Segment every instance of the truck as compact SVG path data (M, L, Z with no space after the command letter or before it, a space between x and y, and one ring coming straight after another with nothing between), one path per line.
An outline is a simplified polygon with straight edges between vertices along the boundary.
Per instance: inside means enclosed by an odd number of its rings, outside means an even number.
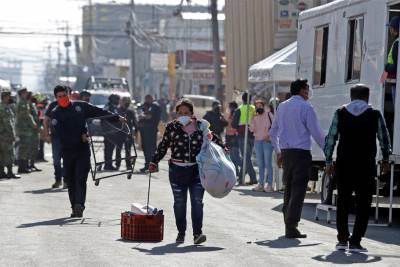
M395 38L388 33L387 24L393 16L400 16L400 0L337 0L330 3L301 12L298 21L298 33L296 74L297 78L304 78L309 81L312 92L311 102L319 118L323 130L327 133L331 123L334 112L341 106L350 102L350 88L357 83L366 84L370 89L370 104L384 114L393 144L393 153L391 160L390 198L392 204L394 170L400 163L400 97L393 101L391 89L383 79L384 67L387 62L387 54ZM323 164L324 158L323 152L313 143L313 161L318 165ZM329 180L325 179L322 192L329 195L324 189L329 190ZM400 75L397 75L397 85L399 85ZM377 155L377 162L381 156Z

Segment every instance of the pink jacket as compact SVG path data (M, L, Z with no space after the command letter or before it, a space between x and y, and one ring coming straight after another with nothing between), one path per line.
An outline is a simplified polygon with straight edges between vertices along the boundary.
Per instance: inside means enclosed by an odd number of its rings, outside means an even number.
M274 117L272 113L268 111L265 111L262 115L258 114L254 117L253 118L250 124L250 131L252 131L255 137L255 140L259 141L260 140L270 140L269 131L272 125L272 122Z

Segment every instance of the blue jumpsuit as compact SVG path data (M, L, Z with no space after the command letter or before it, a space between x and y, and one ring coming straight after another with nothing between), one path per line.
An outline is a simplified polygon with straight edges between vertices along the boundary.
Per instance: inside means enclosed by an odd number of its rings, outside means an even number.
M57 135L60 139L61 147L61 152L63 160L64 173L68 186L68 191L71 207L79 204L85 207L86 193L86 184L88 175L90 168L90 153L89 144L82 141L82 135L87 133L86 120L90 118L112 115L114 114L82 101L73 101L66 109L59 106L52 110L51 119L51 123ZM118 115L116 115L115 119L118 119Z

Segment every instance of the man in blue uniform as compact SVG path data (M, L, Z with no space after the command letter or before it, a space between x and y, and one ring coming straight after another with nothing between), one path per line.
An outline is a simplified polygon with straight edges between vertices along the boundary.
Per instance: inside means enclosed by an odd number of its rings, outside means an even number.
M70 101L68 94L68 87L64 86L56 86L54 92L58 105L51 113L51 124L54 128L56 135L60 138L61 150L63 161L65 177L68 184L68 192L72 210L71 217L82 217L85 208L86 192L86 184L88 175L90 168L90 154L87 131L86 124L86 119L114 114L101 109L82 101ZM116 115L114 119L118 120L119 116Z

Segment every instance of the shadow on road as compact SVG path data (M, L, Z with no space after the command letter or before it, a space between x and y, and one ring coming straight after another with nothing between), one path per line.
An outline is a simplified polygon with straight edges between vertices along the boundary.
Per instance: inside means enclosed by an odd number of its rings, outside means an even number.
M258 241L254 243L260 246L266 246L270 248L283 249L297 247L303 247L316 246L322 244L320 243L302 244L300 240L296 239L288 239L283 236L282 236L275 240Z
M63 192L67 192L67 190L62 189L58 189L44 188L46 189L42 189L34 190L24 191L24 193L39 194L56 193Z
M400 232L398 227L399 223L399 211L394 209L394 227L378 226L369 225L366 234L366 238L367 238L387 244L391 244L400 246ZM305 220L334 229L336 229L336 224L328 224L325 220L321 219L318 221L315 220L315 211L316 203L304 203L302 213L302 219ZM387 217L387 210L380 210L380 214L385 220ZM281 204L271 209L275 211L282 212L282 204ZM321 212L321 216L323 219L326 214L327 213ZM372 220L374 210L371 208L371 218ZM336 218L336 213L332 213L333 218ZM352 225L349 229L352 230Z
M178 254L196 252L210 252L223 250L224 248L219 247L203 246L199 245L183 246L182 247L175 243L171 243L166 245L155 247L148 249L136 247L132 248L133 249L147 254L148 255L157 255L174 254Z
M82 220L81 218L76 218L64 217L66 218L61 218L50 220L31 223L22 224L16 227L17 228L27 228L41 226L60 226L79 221L83 221Z
M317 261L324 262L326 262L336 264L346 264L365 263L371 263L378 262L382 260L382 257L378 256L369 255L362 253L354 253L354 254L337 251L335 251L328 255L319 255L311 258Z

